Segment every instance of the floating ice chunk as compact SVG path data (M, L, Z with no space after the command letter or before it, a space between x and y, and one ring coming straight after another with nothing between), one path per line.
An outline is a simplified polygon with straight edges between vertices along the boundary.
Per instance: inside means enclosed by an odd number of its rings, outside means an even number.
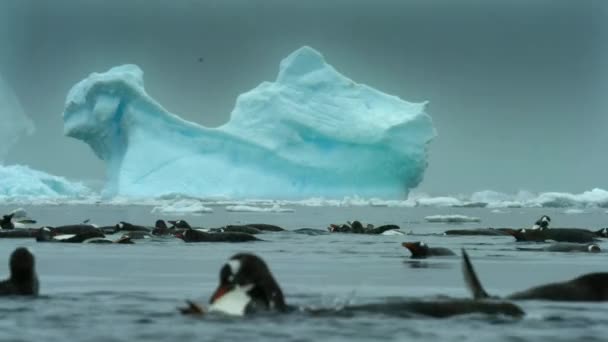
M509 213L509 211L505 211L500 209L493 209L492 208L491 213L498 214L502 214Z
M241 205L227 206L225 211L234 212L261 212L282 213L291 213L296 211L290 208L283 208L276 204L270 207L258 207L246 205Z
M98 157L106 162L107 180L104 190L105 195L125 195L139 197L155 197L170 193L178 193L200 197L221 195L236 198L304 198L318 196L333 198L358 195L368 197L405 198L410 190L420 183L427 165L427 145L436 134L431 119L424 111L425 103L410 103L355 82L340 74L314 49L304 46L282 60L276 82L264 82L254 89L239 96L229 122L219 128L207 128L184 120L166 110L144 91L143 73L136 65L125 65L113 68L104 73L94 73L74 86L67 96L64 114L64 133L87 143Z
M576 194L555 192L549 192L540 194L533 202L543 207L565 208L570 207L599 207L608 208L608 191L596 188L590 191L586 191L580 194Z
M464 205L462 201L456 198L452 197L431 197L429 198L420 198L416 200L417 205L421 206L430 207L448 207Z
M437 223L454 223L475 222L481 222L481 219L477 217L472 217L464 215L434 215L430 216L426 216L424 219L428 222Z
M214 212L212 208L204 206L200 201L184 200L178 200L178 201L159 206L154 207L150 213L169 214L198 214L209 213Z
M55 176L23 166L19 165L4 166L0 165L0 201L4 201L8 199L14 201L18 199L26 201L30 199L77 197L86 196L91 194L90 190L80 183L73 183L62 177Z
M582 214L586 213L586 211L581 209L580 209L575 208L565 209L564 213L569 215Z

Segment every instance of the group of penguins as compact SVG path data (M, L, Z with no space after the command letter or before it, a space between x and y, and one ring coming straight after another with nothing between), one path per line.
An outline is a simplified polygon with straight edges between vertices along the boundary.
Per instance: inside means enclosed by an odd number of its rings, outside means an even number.
M462 271L467 286L473 298L407 299L396 301L345 306L342 310L352 312L384 312L389 311L440 318L472 313L497 314L518 317L525 315L524 310L511 300L581 301L594 302L608 301L608 272L585 274L574 279L537 286L502 298L491 296L483 287L466 252L462 249ZM333 313L337 308L302 308L289 305L278 282L273 275L269 267L261 257L250 253L238 253L230 258L220 269L218 286L211 297L207 308L198 303L187 301L188 305L179 309L182 314L201 316L216 312L221 314L241 316L264 312L286 313L303 310L313 314ZM185 221L169 221L171 228L160 219L153 228L132 225L124 222L112 227L96 227L86 224L58 227L43 227L34 230L39 241L64 241L56 236L71 235L67 240L83 235L90 239L105 239L105 237L93 237L93 229L108 233L127 232L122 237L110 243L122 243L133 238L128 235L132 233L171 235L187 241L199 241L203 235L203 241L216 241L239 242L246 236L256 239L254 235L266 231L282 231L280 227L263 224L225 227L204 231L192 227ZM600 237L606 237L606 229L595 231L580 229L557 229L549 228L550 217L542 216L531 229L496 229L478 230L478 235L512 235L519 241L547 241L558 237L556 244L566 243L570 246L577 244L584 245ZM35 257L27 248L19 247L10 255L10 277L0 283L0 295L16 295L37 296L40 289L35 266ZM436 255L451 255L455 253L446 249L428 247L423 241L402 243L412 252L412 257L426 257ZM347 232L363 234L376 234L400 228L394 226L389 229L380 229L372 233L373 227L364 228L360 222L355 221L344 226L330 225L326 232ZM18 231L15 226L6 229L7 219L13 224L27 222L31 224L33 220L16 218L18 213L14 212L2 218L2 231ZM218 238L210 240L207 235L236 234L239 238ZM588 242L583 236L591 236ZM455 235L453 231L445 235Z

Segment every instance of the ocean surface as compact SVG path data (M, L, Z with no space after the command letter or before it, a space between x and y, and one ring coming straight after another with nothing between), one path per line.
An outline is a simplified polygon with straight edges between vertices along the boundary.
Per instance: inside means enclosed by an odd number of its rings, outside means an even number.
M608 303L570 303L527 301L516 302L527 312L521 320L498 316L469 315L445 319L409 317L393 312L340 314L341 308L354 304L385 302L409 298L432 298L437 296L468 297L461 272L461 256L412 260L401 242L422 240L432 246L449 247L459 254L460 248L466 248L486 289L492 294L503 295L543 283L566 280L587 272L607 271L608 240L601 241L601 254L533 252L517 251L514 239L509 237L451 237L438 234L447 229L485 227L528 227L544 213L552 217L552 227L578 227L598 229L608 226L607 209L591 209L567 215L563 209L530 208L518 209L450 208L330 207L290 206L296 211L289 213L229 212L217 205L211 214L179 216L194 225L210 227L239 223L270 223L288 228L325 228L328 224L356 220L377 225L392 223L399 225L406 236L380 236L333 234L315 236L284 232L262 234L264 241L244 244L212 243L184 243L176 239L138 240L135 245L103 245L38 243L32 240L0 239L0 274L8 275L8 257L16 246L27 246L35 253L42 294L37 299L3 298L0 307L0 341L358 341L381 340L408 341L608 341ZM219 269L232 254L243 251L256 253L266 261L281 286L289 304L315 308L336 308L336 315L312 316L304 311L292 314L237 318L213 316L194 318L180 315L177 309L188 299L206 304L217 284ZM157 218L174 219L178 216L152 214L152 206L118 205L40 205L22 207L43 226L76 223L89 219L100 226L122 221L152 226ZM481 218L481 222L456 224L428 223L423 217L437 214L459 214ZM0 205L0 213L9 212L17 207Z

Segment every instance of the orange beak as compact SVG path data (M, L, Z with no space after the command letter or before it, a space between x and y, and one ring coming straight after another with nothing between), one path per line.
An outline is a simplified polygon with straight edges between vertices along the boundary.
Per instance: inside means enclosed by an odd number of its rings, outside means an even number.
M220 285L216 290L212 296L210 302L211 303L213 303L218 300L231 290L231 287L227 286L222 286Z
M409 242L405 242L401 244L403 245L402 246L408 249L412 254L413 255L415 255L418 250L418 246L414 243Z

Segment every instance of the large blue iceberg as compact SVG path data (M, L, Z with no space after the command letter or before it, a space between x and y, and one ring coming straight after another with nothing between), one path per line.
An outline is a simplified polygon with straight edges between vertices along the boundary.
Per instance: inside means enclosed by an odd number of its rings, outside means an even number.
M346 78L325 62L323 56L312 48L302 47L283 60L275 82L264 82L254 89L239 96L229 122L219 128L208 128L182 119L166 110L145 92L142 71L135 64L115 67L104 73L93 73L73 87L68 94L64 114L64 134L87 142L98 157L105 161L107 177L104 195L122 195L138 197L158 196L175 193L201 197L221 195L236 198L301 198L314 196L339 197L355 195L403 198L420 183L427 165L427 148L435 133L431 118L424 111L426 103L410 103Z

